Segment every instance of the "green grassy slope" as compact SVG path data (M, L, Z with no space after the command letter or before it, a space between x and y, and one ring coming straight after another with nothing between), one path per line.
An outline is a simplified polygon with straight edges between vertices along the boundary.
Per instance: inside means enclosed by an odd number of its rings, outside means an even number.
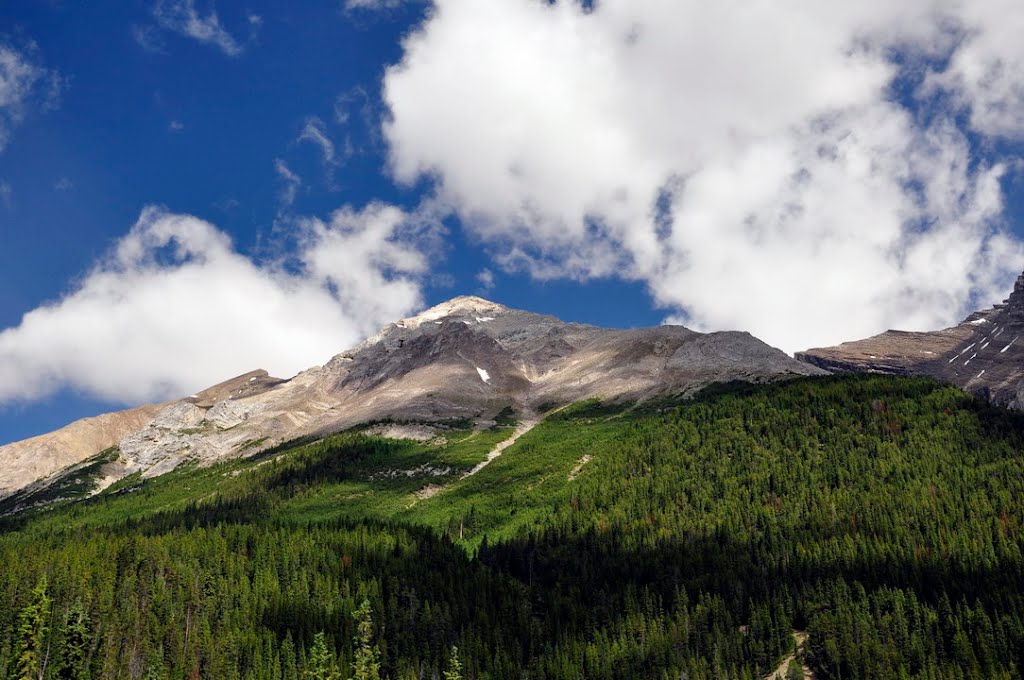
M927 380L872 377L804 379L774 386L715 386L693 401L622 407L582 404L551 414L477 474L463 476L515 427L509 422L484 431L452 430L433 442L392 441L353 432L209 468L183 469L150 481L129 480L86 502L6 519L0 542L0 675L13 672L25 647L24 612L40 597L31 591L46 575L50 623L46 638L54 657L45 677L58 677L68 638L64 614L78 601L89 614L88 677L298 677L315 663L307 654L315 632L324 631L343 678L353 653L351 612L364 597L371 601L384 671L394 678L427 676L447 668L450 645L458 644L467 678L761 677L791 649L793 629L808 630L806 660L821 678L898 677L1017 677L1024 666L1024 419Z

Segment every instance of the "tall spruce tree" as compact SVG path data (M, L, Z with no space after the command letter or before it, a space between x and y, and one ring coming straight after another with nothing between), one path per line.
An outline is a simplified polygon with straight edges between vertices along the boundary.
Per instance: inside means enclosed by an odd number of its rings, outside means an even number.
M453 645L451 649L448 666L448 670L443 673L444 680L462 680L462 666L457 646Z
M307 680L336 680L339 676L335 667L333 655L327 646L325 632L319 632L314 635L313 645L308 656L308 668L306 674Z
M77 600L68 611L64 620L64 633L61 646L60 663L58 673L59 680L84 680L88 677L87 666L87 659L91 635L90 618L81 601Z
M16 656L16 680L44 680L49 653L48 641L51 600L48 594L47 581L44 575L38 582L32 593L31 601L20 611L18 629L18 646Z
M371 605L368 599L364 599L362 603L352 615L358 624L354 639L353 680L380 680L380 673L379 648L372 643L374 634Z

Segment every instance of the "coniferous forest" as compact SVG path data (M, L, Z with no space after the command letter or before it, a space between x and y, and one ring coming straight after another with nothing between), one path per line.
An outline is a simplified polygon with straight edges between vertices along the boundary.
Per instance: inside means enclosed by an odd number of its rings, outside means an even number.
M926 380L859 376L806 379L768 385L715 385L692 399L633 405L577 404L554 412L476 476L460 477L511 431L513 414L483 432L452 422L447 435L426 443L382 439L361 430L281 447L254 457L205 468L185 468L148 481L129 477L98 495L5 515L0 524L0 678L95 679L516 678L763 678L794 653L787 677L804 678L803 664L819 679L894 678L1018 678L1024 669L1024 416L994 408L956 389Z

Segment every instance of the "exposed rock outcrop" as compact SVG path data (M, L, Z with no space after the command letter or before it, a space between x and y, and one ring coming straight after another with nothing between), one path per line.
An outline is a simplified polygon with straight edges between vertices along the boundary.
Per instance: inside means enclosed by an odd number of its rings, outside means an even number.
M847 342L834 347L810 349L796 354L797 359L833 372L876 372L889 374L930 376L959 386L996 404L1018 409L1024 408L1024 274L1021 275L1008 299L990 309L973 313L956 326L931 332L890 331L862 340Z
M123 438L145 427L163 407L159 405L146 405L140 407L79 420L53 432L0 447L0 498L10 492L24 487L38 479L47 477L115 445Z

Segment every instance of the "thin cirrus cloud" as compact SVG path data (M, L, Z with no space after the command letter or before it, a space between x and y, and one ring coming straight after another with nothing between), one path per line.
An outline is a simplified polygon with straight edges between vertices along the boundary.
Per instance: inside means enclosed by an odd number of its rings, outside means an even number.
M596 3L438 0L422 26L405 40L403 60L386 72L383 90L389 114L384 125L392 175L403 184L433 177L437 193L490 248L499 266L545 278L619 277L643 282L671 318L702 329L743 328L788 351L861 337L890 328L933 328L954 322L972 306L997 301L1024 265L1024 245L1005 228L1002 185L1016 162L989 152L985 138L1024 138L1024 15L1004 0L954 4L923 0L834 3L794 0L756 5L679 0Z
M58 73L43 67L37 49L31 46L23 49L11 44L0 42L0 153L9 142L14 129L23 121L28 112L34 108L50 108L57 105L63 81Z
M337 156L334 143L328 138L323 121L316 117L310 117L306 122L298 137L297 141L301 143L306 142L311 143L318 147L321 153L323 163L328 166L334 166L338 164L339 160Z
M322 159L328 188L336 191L335 173L344 161L352 152L350 145L346 144L341 155L337 150L333 141L329 138L324 122L316 116L311 116L306 121L296 141L301 144L306 143L312 144L318 148Z
M371 10L391 9L401 6L405 0L345 0L343 6L346 11Z
M160 32L168 31L213 47L230 57L240 56L246 50L243 44L222 26L216 10L212 8L205 14L196 9L194 0L158 0L151 10L156 26L138 25L132 27L133 38L143 49L153 52L164 52L165 48ZM251 14L246 17L253 37L262 23L261 17Z
M290 169L288 165L281 159L275 159L274 166L277 175L281 186L279 198L282 207L287 208L293 205L297 196L297 193L302 184L302 180L300 176Z
M298 251L289 261L256 262L236 250L227 235L206 221L152 207L144 210L138 221L105 258L60 300L28 312L19 325L0 332L0 404L41 398L67 387L115 402L133 403L179 396L261 366L276 375L289 376L317 361L325 360L421 304L420 281L427 272L427 253L437 228L433 218L374 203L362 210L341 208L327 220L307 220L300 224Z

